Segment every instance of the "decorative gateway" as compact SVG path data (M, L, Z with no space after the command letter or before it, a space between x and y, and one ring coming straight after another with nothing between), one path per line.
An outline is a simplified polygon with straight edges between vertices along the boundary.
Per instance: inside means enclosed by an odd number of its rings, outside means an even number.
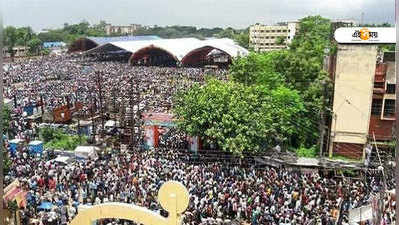
M133 221L140 224L149 225L182 225L183 213L187 208L189 203L189 194L186 188L180 182L172 181L168 181L162 185L158 193L158 200L164 209L169 212L169 216L166 218L148 209L131 204L119 203L106 203L87 208L79 211L77 216L71 221L70 225L90 225L94 220L110 218L123 219Z

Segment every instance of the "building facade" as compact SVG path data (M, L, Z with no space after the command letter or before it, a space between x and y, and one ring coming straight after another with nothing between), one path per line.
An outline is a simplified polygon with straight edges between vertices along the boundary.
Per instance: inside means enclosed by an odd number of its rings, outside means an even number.
M367 144L373 144L376 142L381 150L388 150L379 152L382 154L390 154L388 143L393 140L393 129L395 118L395 85L396 81L395 76L395 61L393 53L385 53L379 56L377 46L375 45L364 45L349 44L345 45L338 45L338 49L334 80L334 87L333 110L329 146L329 155L337 154L359 159L365 157L364 149Z
M250 37L249 38L249 46L255 50L260 52L273 50L286 49L293 39L299 27L299 22L290 22L277 25L268 25L256 24L250 27L249 32Z
M23 57L27 56L28 52L29 54L29 49L31 49L27 46L28 47L22 46L17 46L13 48L15 58L16 57ZM4 47L6 48L3 48L3 57L7 58L12 56L11 55L8 51L8 48Z
M138 24L132 24L124 26L117 26L109 24L108 23L105 27L105 31L107 35L118 34L133 35L138 29L142 28L142 25Z

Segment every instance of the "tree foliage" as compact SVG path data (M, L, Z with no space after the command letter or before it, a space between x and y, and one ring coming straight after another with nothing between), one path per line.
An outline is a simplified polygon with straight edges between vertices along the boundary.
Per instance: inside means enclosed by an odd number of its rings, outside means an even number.
M16 28L12 26L9 26L5 28L4 33L4 40L3 38L4 43L3 43L7 48L8 53L10 53L12 60L14 57L15 53L13 50L13 49L16 45L18 40L18 33Z
M48 128L44 128L40 130L40 135L45 143L45 147L48 148L55 149L74 150L77 146L88 143L87 142L87 137L83 136L74 135L70 135L65 133L61 130L60 129Z
M28 41L29 51L32 54L38 53L41 47L42 43L42 42L38 37L37 39L36 37Z
M324 58L334 46L329 40L330 34L330 21L319 16L305 17L300 22L300 28L288 50L282 50L263 53L252 53L247 57L236 59L230 68L230 73L233 80L248 85L263 85L270 89L280 86L284 86L299 93L304 102L305 110L296 116L304 119L297 121L298 129L302 129L302 135L300 139L292 140L291 145L295 146L302 145L307 148L316 145L319 137L319 124L321 112L329 111L327 101L330 97L332 90L332 85L326 71L323 70L323 64Z
M284 78L279 74L275 70L272 66L274 58L272 54L267 54L251 53L246 57L239 58L233 61L233 63L230 68L230 73L232 80L248 85L262 84L263 85L270 89L274 89L274 88L283 84Z
M297 92L283 87L277 87L271 91L268 87L260 85L248 86L233 81L227 82L210 79L203 87L196 86L176 96L174 112L178 120L179 128L188 134L194 136L201 136L205 141L215 144L225 151L229 151L239 155L245 152L259 152L271 147L278 143L286 142L292 138L296 138L301 135L298 134L294 124L290 118L299 113L303 110L303 102Z
M8 133L10 125L11 115L11 110L5 105L3 105L2 116L3 133ZM9 158L8 157L7 151L2 145L3 159L3 164L4 172L3 170L4 175L8 173L11 165L11 162Z

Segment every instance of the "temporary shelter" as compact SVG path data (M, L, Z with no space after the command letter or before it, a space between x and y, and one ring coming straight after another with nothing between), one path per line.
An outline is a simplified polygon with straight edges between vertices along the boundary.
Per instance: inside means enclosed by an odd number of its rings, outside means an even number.
M98 158L97 152L99 149L98 147L92 146L78 146L75 150L75 157L78 159L83 159L85 160L90 159L94 160Z

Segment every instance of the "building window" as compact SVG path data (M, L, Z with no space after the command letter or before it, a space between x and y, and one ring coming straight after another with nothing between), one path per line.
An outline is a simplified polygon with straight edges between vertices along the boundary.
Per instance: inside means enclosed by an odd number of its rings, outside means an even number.
M387 88L386 93L389 94L395 94L395 90L396 86L395 84L387 84Z
M382 82L374 82L374 88L383 89L384 89L385 84Z
M395 113L395 100L390 99L386 99L385 101L384 110L384 117L394 117Z
M371 113L372 115L376 115L380 116L382 111L382 99L373 99L372 104Z

